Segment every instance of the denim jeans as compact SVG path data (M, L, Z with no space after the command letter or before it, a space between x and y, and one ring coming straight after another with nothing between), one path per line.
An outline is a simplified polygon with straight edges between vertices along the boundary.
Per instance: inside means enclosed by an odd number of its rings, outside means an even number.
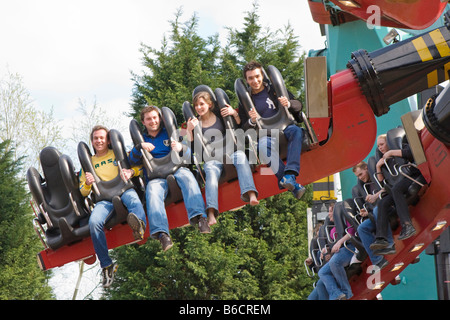
M316 283L316 285L312 292L310 294L307 299L310 300L328 300L329 298L328 292L321 278Z
M149 223L150 235L154 238L157 233L162 232L169 234L169 225L164 202L169 190L167 180L158 178L149 181L146 190L146 206ZM205 215L205 206L200 188L194 176L187 168L181 167L173 174L181 190L183 197L189 220L199 215Z
M212 160L204 163L204 169L206 177L205 180L205 191L206 207L207 209L212 208L218 211L218 182L223 169L223 163L216 160ZM256 195L258 194L254 183L251 169L247 158L244 152L240 150L238 150L231 155L230 157L237 172L241 194L241 199L245 202L249 202L249 197L247 193L250 191L255 191Z
M107 219L114 209L113 202L103 200L97 203L92 212L89 221L90 232L94 248L100 263L101 268L104 268L112 264L112 260L108 254L108 248L104 228ZM132 212L140 219L146 223L146 218L143 206L135 190L133 189L129 189L122 194L121 199L128 212Z
M374 255L372 250L370 249L370 245L375 241L375 237L376 225L369 219L364 220L358 227L357 231L359 236L368 255L373 265L377 264L381 261L383 257L381 256ZM392 231L388 228L387 240L391 246L393 243ZM373 211L373 216L376 222L377 221L378 213L378 207L375 207Z
M354 253L342 246L338 252L334 253L329 262L320 269L318 274L320 278L323 282L326 288L329 295L329 300L335 300L343 293L346 295L347 299L351 298L353 296L346 272L344 268L349 264ZM354 251L355 249L351 243L347 242L347 246Z
M283 132L288 143L287 146L287 155L286 164L281 160L277 151L280 149L274 147L279 143L275 137L264 136L259 141L259 153L262 161L270 166L279 181L284 177L286 171L290 171L295 172L296 177L300 171L300 160L303 138L303 130L295 125L290 125L285 128ZM278 161L278 165L274 161ZM280 185L279 189L283 189Z

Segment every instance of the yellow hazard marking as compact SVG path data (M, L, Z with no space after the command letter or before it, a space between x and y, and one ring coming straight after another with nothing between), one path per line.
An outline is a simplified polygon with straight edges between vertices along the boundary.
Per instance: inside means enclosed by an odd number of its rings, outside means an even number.
M448 64L447 62L444 66L445 78L445 80L449 80L450 65L450 61Z
M437 48L442 58L450 55L450 49L442 34L439 29L430 32L429 34Z
M438 74L437 70L435 70L427 74L428 85L428 88L430 88L438 84Z
M334 191L335 190L328 190L324 191L314 191L313 194L313 200L316 201L322 200L337 199L335 196Z
M433 58L425 42L422 37L420 37L413 40L412 41L412 42L420 57L423 62L428 61L433 59Z

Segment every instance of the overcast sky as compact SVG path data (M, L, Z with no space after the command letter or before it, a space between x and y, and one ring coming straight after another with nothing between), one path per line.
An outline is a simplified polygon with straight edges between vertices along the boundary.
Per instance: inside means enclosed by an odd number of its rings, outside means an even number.
M140 42L155 48L160 48L162 36L170 30L170 23L177 9L182 7L184 13L181 20L186 21L196 12L199 19L199 33L203 38L218 33L223 41L228 33L225 27L243 28L245 12L252 9L253 0L236 0L218 1L196 0L167 0L163 1L143 0L87 0L71 1L49 0L17 0L0 2L0 32L1 36L0 65L0 79L4 76L6 68L23 76L24 82L32 97L37 108L49 110L53 105L57 119L68 119L65 123L70 123L75 111L79 105L79 99L84 99L89 106L95 101L105 109L117 111L128 111L132 85L130 71L141 73L142 67L141 63ZM306 0L259 0L260 23L274 31L291 23L304 51L324 48L324 37L320 37L319 26L313 22Z

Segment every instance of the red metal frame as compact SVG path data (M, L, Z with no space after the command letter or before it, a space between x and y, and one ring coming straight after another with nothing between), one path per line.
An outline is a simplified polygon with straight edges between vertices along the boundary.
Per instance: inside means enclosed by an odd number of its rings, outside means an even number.
M417 235L404 241L395 241L397 254L385 256L390 264L377 275L372 275L365 272L359 276L351 279L352 290L354 294L353 299L375 299L377 294L379 293L401 272L430 244L444 231L450 221L450 180L447 172L450 172L450 148L434 138L427 129L423 129L421 133L421 140L428 161L423 165L427 168L420 168L422 172L429 170L432 180L426 192L421 198L419 202L416 206L410 208L410 213L415 227L417 231ZM440 222L448 222L444 228L437 231L431 231ZM395 265L403 262L403 267L394 272L389 272ZM377 290L371 289L371 285L376 282L384 284ZM412 252L409 251L418 244L423 244L419 251ZM395 240L399 231L393 234ZM362 270L366 270L367 260Z
M447 3L440 0L394 0L390 1L382 0L357 0L349 1L329 0L343 10L340 13L345 21L348 22L360 19L371 22L375 13L371 7L375 5L380 11L380 26L422 30L432 25L442 14ZM314 2L309 0L310 9L314 21L321 24L331 24L330 14L326 10L322 2ZM350 5L351 2L358 4L357 6Z

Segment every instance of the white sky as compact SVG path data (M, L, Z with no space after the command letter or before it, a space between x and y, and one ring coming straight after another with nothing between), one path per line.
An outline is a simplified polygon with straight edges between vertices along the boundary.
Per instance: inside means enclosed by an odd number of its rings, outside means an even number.
M225 27L242 29L244 20L245 12L252 9L253 0L234 0L220 1L192 0L188 1L178 0L155 1L151 0L89 0L71 1L49 0L16 0L0 2L0 79L5 73L6 68L23 76L25 86L29 91L36 107L46 110L53 106L57 119L70 118L79 105L78 99L86 100L87 105L91 105L95 99L99 105L109 110L128 111L132 85L130 71L140 74L142 69L141 61L142 55L139 51L140 43L160 49L162 36L170 30L170 20L174 20L174 14L178 8L182 7L184 12L181 21L186 21L196 12L199 18L199 34L204 37L219 33L222 40L228 33ZM313 22L306 0L259 0L260 23L274 30L284 27L289 21L293 27L304 51L323 48L324 38L320 36L319 26Z
M46 0L19 0L9 1L1 0L0 8L0 79L4 77L7 69L21 75L35 107L44 110L54 107L55 117L64 122L65 130L81 119L75 116L81 98L90 107L94 101L110 114L117 113L118 117L129 108L132 85L130 70L139 74L142 70L140 47L141 42L153 48L160 48L163 35L170 31L170 22L178 8L183 7L182 21L186 21L196 12L199 19L199 33L203 38L218 33L223 42L228 34L226 26L242 30L245 12L252 9L253 0L208 1L204 0L167 0L163 1L143 0L80 0L76 1ZM319 26L313 22L306 0L259 0L259 13L261 25L274 31L283 28L290 22L304 51L324 48L324 37L320 36ZM59 270L52 281L59 299L71 299L77 279L77 264L71 264ZM89 293L98 281L83 279L80 290ZM73 154L75 150L60 150L64 153ZM124 118L125 128L128 128L129 119ZM97 268L91 277L99 277ZM84 298L81 292L78 298ZM122 133L128 137L128 132Z

